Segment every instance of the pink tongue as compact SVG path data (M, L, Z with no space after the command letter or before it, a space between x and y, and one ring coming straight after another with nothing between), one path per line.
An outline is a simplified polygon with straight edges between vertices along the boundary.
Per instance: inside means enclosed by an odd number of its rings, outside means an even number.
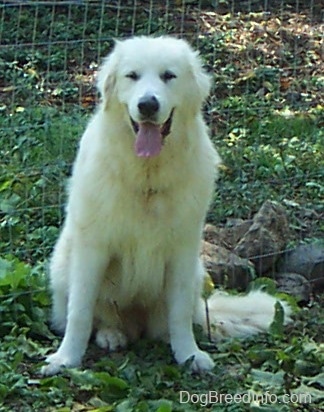
M148 122L139 123L139 128L136 139L135 144L135 151L138 157L150 157L158 155L160 153L162 145L162 137L159 126Z

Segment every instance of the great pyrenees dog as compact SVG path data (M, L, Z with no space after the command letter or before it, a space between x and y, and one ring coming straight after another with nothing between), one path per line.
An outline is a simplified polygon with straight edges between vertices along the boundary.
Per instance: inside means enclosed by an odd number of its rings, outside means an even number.
M210 79L203 69L198 55L184 40L168 37L137 37L116 42L114 49L104 62L98 74L98 86L102 99L82 138L71 178L65 223L53 253L50 268L50 276L53 299L53 327L65 336L57 352L48 357L41 373L48 375L58 373L62 367L76 367L80 365L92 332L96 332L96 341L99 346L113 351L143 336L169 341L176 361L181 364L190 359L193 372L213 369L211 356L197 347L192 324L196 322L207 328L203 301L201 295L204 271L200 258L201 235L205 217L214 188L214 184L220 159L209 137L207 128L201 113L202 104L210 91ZM267 328L273 317L275 299L261 292L239 298L214 294L209 300L210 317L217 333L232 336L248 335Z

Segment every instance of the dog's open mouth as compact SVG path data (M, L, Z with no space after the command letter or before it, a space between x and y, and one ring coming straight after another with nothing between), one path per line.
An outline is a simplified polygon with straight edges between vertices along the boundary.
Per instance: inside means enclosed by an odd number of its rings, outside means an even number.
M148 121L136 123L132 118L131 120L134 131L136 134L135 148L135 152L138 157L151 157L159 155L163 145L164 139L170 132L172 122L173 112L175 110L172 110L170 115L166 122L161 125L155 124Z

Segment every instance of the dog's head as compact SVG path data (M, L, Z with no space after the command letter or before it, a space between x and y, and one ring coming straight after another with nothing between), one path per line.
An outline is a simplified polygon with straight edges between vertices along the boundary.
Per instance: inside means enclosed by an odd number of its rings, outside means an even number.
M152 38L148 37L136 37L123 41L117 41L113 51L106 59L98 75L98 87L102 97L105 110L109 110L113 105L122 106L126 109L127 116L136 136L135 149L138 156L149 157L159 154L164 137L168 135L172 129L173 116L181 112L187 112L186 116L194 116L209 93L210 85L210 78L204 71L197 53L183 40L167 37Z

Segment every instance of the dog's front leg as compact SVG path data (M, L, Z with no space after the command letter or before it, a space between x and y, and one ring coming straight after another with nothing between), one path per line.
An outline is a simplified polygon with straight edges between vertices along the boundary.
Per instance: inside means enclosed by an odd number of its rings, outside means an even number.
M168 318L170 341L171 345L176 361L181 364L192 358L192 364L191 366L193 371L202 371L212 369L214 365L213 361L207 353L199 349L196 343L193 331L193 313L195 305L196 288L201 286L197 284L197 276L196 271L200 270L200 265L199 258L186 250L183 250L182 256L180 252L175 258L170 267L171 271L168 275L167 284L168 289L167 294Z
M105 254L100 252L100 248L83 244L79 239L73 245L71 253L71 272L69 276L68 306L67 315L67 324L63 340L57 352L49 356L46 360L48 364L42 368L41 373L45 375L52 375L58 373L62 367L75 367L79 366L86 349L92 328L94 308L98 295L102 277L107 263L107 258Z

